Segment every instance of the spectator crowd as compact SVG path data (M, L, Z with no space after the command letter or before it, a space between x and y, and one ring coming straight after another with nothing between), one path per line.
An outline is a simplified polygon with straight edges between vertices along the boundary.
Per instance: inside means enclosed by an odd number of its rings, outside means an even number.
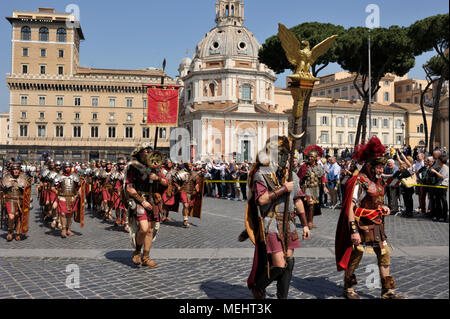
M391 208L391 213L406 217L419 216L442 222L448 222L448 156L446 148L436 148L431 155L419 148L412 149L406 145L400 149L391 147L387 149L388 160L382 176L385 187L385 204ZM213 198L240 201L246 201L248 192L247 182L251 164L246 161L241 163L212 160L211 161L193 163L193 170L202 171L205 179L204 190L204 195ZM345 149L335 149L332 156L330 149L325 148L323 157L319 157L317 163L323 167L325 172L327 193L320 187L321 208L340 209L346 182L358 171L358 166L351 158L353 150ZM39 174L40 165L36 163L22 164L22 170L37 182ZM301 149L296 155L294 161L294 172L298 171L304 159ZM74 163L74 168L77 170L89 164L79 163ZM184 163L173 163L176 169L182 168ZM418 203L416 208L414 203Z

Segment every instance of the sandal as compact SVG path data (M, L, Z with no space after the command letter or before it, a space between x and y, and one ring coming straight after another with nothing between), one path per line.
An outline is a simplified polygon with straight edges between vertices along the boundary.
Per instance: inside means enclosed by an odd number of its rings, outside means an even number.
M343 297L347 299L360 299L360 296L353 290L344 290Z
M132 260L135 265L138 265L142 264L141 255L141 253L135 251L133 254Z
M143 259L142 265L145 266L152 268L156 267L159 265L156 262L151 259L147 257L148 258Z
M189 222L186 220L183 222L183 225L185 228L189 228L190 226Z
M13 240L13 233L8 233L7 237L6 235L6 240L9 242Z

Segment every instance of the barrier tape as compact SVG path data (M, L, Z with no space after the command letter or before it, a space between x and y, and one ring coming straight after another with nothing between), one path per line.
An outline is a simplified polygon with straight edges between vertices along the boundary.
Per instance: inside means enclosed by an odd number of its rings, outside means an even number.
M416 184L412 184L412 186L426 187L435 188L442 188L447 189L448 187L449 186L444 186L428 185Z
M247 183L247 181L238 181L222 180L204 180L204 182L209 183Z

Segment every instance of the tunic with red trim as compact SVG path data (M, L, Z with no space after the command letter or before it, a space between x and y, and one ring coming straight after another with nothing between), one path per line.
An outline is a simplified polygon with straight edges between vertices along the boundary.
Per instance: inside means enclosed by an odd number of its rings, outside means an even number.
M10 174L6 174L1 181L0 187L1 187L5 195L4 199L6 204L6 209L8 214L18 216L20 212L21 208L21 202L23 198L24 189L28 186L28 181L25 174L20 174L16 177L14 177Z
M67 173L63 172L63 174L57 176L54 180L54 184L58 192L57 196L58 202L58 212L62 214L68 214L73 213L77 210L79 202L78 190L80 186L80 178L78 174L74 173Z

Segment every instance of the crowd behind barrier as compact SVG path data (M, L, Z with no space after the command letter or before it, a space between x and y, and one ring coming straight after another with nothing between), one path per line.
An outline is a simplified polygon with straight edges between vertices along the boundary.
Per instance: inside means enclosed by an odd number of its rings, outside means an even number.
M385 204L391 208L391 213L411 218L415 214L435 221L448 222L448 155L446 147L436 149L430 155L421 148L412 148L406 145L401 148L387 147L387 154L388 160L382 176L385 187ZM248 189L247 185L248 175L252 164L247 161L241 162L214 160L193 163L193 169L202 172L204 176L204 195L213 198L240 201L247 201ZM358 170L358 166L352 159L352 149L337 149L331 150L325 147L323 156L318 159L317 164L323 166L326 176L326 186L328 194L321 189L320 199L322 208L340 209L346 182ZM39 180L39 175L41 163L32 163L22 162L22 169L36 184ZM297 172L304 159L301 148L296 153L294 161L294 172ZM88 167L90 163L74 162L75 171ZM175 161L174 165L177 169L183 167L183 163ZM0 161L0 178L5 171ZM419 206L415 207L413 197L417 197ZM15 160L11 158L10 163Z

